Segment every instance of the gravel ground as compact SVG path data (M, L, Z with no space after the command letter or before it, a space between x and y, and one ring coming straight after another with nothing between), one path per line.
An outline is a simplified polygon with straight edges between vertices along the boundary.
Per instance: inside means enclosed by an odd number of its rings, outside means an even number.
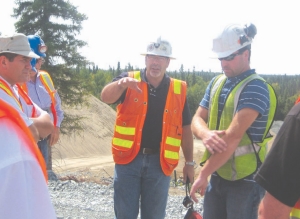
M53 180L50 176L48 186L52 202L56 211L57 217L59 219L114 219L113 200L113 190L112 179L106 179L106 185L89 182L76 182L73 180L62 181L57 179ZM177 196L169 195L165 219L182 219L184 216L187 210L182 204L184 196ZM203 200L202 198L199 203L193 205L198 212L202 213L202 208ZM178 186L177 189L185 190L185 186Z

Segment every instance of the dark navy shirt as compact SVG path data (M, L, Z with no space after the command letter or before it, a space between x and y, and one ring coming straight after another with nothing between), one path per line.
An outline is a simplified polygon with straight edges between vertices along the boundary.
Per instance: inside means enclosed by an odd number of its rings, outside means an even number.
M145 70L141 72L141 79L148 83L148 105L147 113L144 124L142 133L142 137L141 148L146 148L159 149L162 136L162 124L163 116L165 105L170 83L170 77L165 74L163 79L160 85L156 88L149 84L145 76ZM191 124L191 118L189 106L186 100L182 114L182 126L189 125ZM112 80L116 81L124 77L128 77L128 72L123 72L117 77ZM117 102L123 102L125 98L126 94L126 89Z

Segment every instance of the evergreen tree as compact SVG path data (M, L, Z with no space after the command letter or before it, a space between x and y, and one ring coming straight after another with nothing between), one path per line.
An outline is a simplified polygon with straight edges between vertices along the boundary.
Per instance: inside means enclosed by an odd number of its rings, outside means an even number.
M87 60L76 50L86 45L86 42L76 39L76 36L80 34L82 27L81 23L87 19L86 15L82 14L77 11L77 7L73 6L69 1L61 0L16 0L15 2L17 6L14 10L14 14L12 16L18 20L15 24L16 31L28 35L32 35L37 34L41 36L48 48L47 52L46 61L42 68L42 69L47 71L51 76L62 100L63 104L68 105L76 105L84 102L85 89L82 85L82 80L76 70L87 65ZM77 124L80 118L71 118L69 115L65 114L65 118L62 124L61 130L64 134L68 131L81 129Z
M118 62L117 65L117 70L116 71L117 75L121 74L122 71L120 66L120 62Z
M186 80L185 77L183 64L181 64L181 66L179 70L180 75L180 79L185 81Z
M195 84L196 82L196 77L195 66L193 66L193 68L192 81L191 86Z

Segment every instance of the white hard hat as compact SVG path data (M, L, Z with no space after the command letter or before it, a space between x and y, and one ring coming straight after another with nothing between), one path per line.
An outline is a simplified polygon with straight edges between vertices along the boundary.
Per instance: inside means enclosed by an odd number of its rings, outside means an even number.
M4 35L0 36L0 54L3 53L12 53L28 57L33 58L41 58L31 50L30 45L25 35L21 33L15 33L12 35Z
M172 57L172 49L171 45L168 41L160 39L162 38L160 37L159 37L156 42L151 42L147 47L147 52L145 53L140 54L146 56L144 55L151 55L162 56L167 57L171 59L175 59L176 58Z
M253 39L257 32L256 27L252 24L243 26L238 24L232 24L228 26L227 26L219 36L213 40L213 49L211 50L217 54L217 58L223 58L228 56L242 48L247 46L251 44Z

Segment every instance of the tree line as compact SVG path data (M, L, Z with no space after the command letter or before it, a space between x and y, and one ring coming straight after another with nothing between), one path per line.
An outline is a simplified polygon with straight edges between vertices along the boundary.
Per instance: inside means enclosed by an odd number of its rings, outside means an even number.
M300 75L276 75L260 74L260 76L266 80L274 88L278 102L275 120L283 120L286 115L293 105L294 105L295 101L300 94ZM221 73L216 72L194 71L184 71L183 64L178 71L168 71L167 74L171 77L182 80L187 82L188 87L187 94L187 98L190 108L191 114L194 115L205 93L206 87L213 78ZM133 69L132 65L128 64L124 69L120 69L120 63L118 63L118 69L110 68L108 70L100 69L97 67L90 67L81 69L77 69L77 71L85 82L84 85L88 92L98 98L104 86L112 81L113 78L117 76L122 72L142 70L143 69ZM116 105L112 105L113 109Z
M77 51L88 44L84 41L77 39L82 28L82 22L88 19L87 15L78 12L77 8L68 1L64 0L15 0L16 7L13 11L12 17L17 19L15 26L16 32L30 35L39 34L48 47L46 61L42 68L50 74L59 93L64 105L73 106L79 105L85 103L85 95L91 94L99 98L99 95L104 86L123 71L142 70L136 69L129 63L122 69L119 61L116 68L112 67L108 67L108 69L99 69L97 65L87 59ZM277 94L278 100L278 105L275 120L282 120L285 116L299 94L300 86L299 75L287 76L289 75L260 75L264 78L273 86ZM186 81L188 85L187 97L192 115L194 114L205 92L206 87L211 79L221 73L190 70L185 71L182 64L179 70L166 72L172 77ZM61 127L61 132L64 133L81 130L80 121L81 117L71 115L65 112L65 118Z

